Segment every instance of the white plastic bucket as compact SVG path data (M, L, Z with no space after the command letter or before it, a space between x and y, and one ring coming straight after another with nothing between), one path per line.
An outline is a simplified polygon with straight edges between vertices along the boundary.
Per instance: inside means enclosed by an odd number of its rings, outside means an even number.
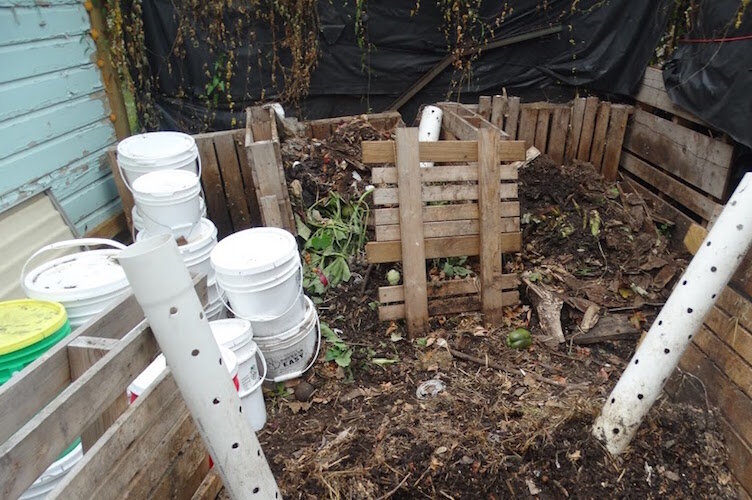
M306 308L305 297L301 290L298 298L293 304L288 312L281 315L279 317L263 321L253 320L251 322L255 337L267 337L291 330L300 323L301 317L305 318L305 312Z
M65 307L72 330L83 325L111 304L130 292L129 284L123 271L115 258L125 246L117 242L93 237L54 243L40 248L24 264L21 275L21 285L28 297L32 299L60 302ZM32 261L41 254L51 250L98 245L106 245L114 248L98 250L91 250L65 256L46 262L27 272L27 268Z
M134 199L142 219L143 230L154 234L170 232L177 237L181 236L187 237L193 227L201 218L200 194L201 189L199 180L195 173L179 170L172 171L157 171L146 174L135 180L132 187Z
M225 319L228 317L228 312L222 298L218 296L213 302L211 299L211 294L209 297L209 302L204 309L205 314L208 320L211 321ZM208 289L210 294L212 289L216 290L215 286Z
M182 132L153 132L131 136L121 141L117 147L117 162L126 185L131 186L137 178L147 173L162 170L183 170L197 174L200 179L200 159L195 141L191 136L183 133Z
M254 384L259 378L259 373L256 359L257 347L253 339L253 333L250 321L238 318L213 321L209 323L215 339L220 346L230 349L235 353L239 367L238 376L241 393L250 391Z
M33 500L46 498L49 493L57 486L65 476L83 457L83 449L80 442L75 448L49 466L41 476L20 496L20 500Z
M243 413L254 431L258 432L264 428L267 419L267 415L265 403L261 386L262 378L257 383L258 387L254 390L239 394L242 403Z
M217 297L217 293L215 285L215 274L210 261L210 255L217 243L217 227L208 219L202 218L185 239L187 241L178 247L185 264L191 274L203 274L207 275L207 283L209 295L209 302L214 302ZM158 235L144 229L144 231L138 233L136 237L136 241L141 241Z
M266 227L240 231L225 238L217 244L211 255L211 262L216 272L217 285L226 292L231 310L238 316L253 321L268 321L278 318L284 314L290 314L292 323L303 321L305 312L304 307L297 306L302 289L302 269L296 241L293 235L283 229Z
M132 220L134 232L137 233L143 231L144 229L143 217L142 217L137 205L134 205L132 209ZM201 213L201 218L207 218L207 213L206 204L203 198L199 198L200 209Z
M313 365L317 355L321 336L318 316L312 301L305 296L306 311L304 320L291 330L269 337L256 337L256 342L266 361L268 371L267 380L275 382L279 382L299 377Z

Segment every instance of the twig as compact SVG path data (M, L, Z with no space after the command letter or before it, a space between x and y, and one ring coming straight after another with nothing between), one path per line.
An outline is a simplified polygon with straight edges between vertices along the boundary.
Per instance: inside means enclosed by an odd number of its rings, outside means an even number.
M382 496L377 499L380 500L385 500L392 496L395 493L402 487L409 477L410 477L411 473L408 473L398 485L394 488Z
M606 309L610 312L619 312L630 311L644 308L645 307L662 307L666 304L663 301L658 303L644 303L640 305L636 306L628 306Z
M362 296L365 292L365 290L368 284L371 272L372 272L374 265L371 263L369 263L364 273L360 289L360 295Z

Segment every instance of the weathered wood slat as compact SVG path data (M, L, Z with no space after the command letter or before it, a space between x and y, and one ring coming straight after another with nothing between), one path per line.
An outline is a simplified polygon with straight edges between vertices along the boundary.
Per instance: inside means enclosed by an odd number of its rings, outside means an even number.
M722 199L728 182L729 172L733 151L732 146L639 109L634 112L633 122L624 142L624 147L634 154L680 178L709 194Z
M558 164L563 163L566 144L566 139L569 128L569 123L572 110L568 107L562 108L560 107L553 110L551 125L551 131L548 145L547 154Z
M405 298L408 332L413 335L424 331L428 325L428 314L425 265L426 253L422 218L421 183L420 178L418 128L401 128L396 130L396 160L399 186L398 197L401 209L401 225L401 259L403 263L403 278L406 289Z
M592 96L586 98L579 143L576 158L581 161L588 161L590 157L590 153L595 125L595 121L598 108L599 98Z
M612 105L610 111L609 125L607 135L607 139L602 162L601 172L604 178L611 181L616 180L618 167L626 130L630 107L622 105Z
M472 294L479 293L481 287L480 280L476 277L472 277L459 280L450 280L427 283L428 298L439 298L451 296ZM403 285L380 287L378 290L379 302L385 304L404 301L404 289ZM503 274L500 279L501 287L504 291L516 288L519 284L519 277L515 274Z
M477 131L480 129L491 129L503 138L508 139L507 135L503 130L496 126L487 119L464 105L453 102L441 102L436 104L443 110L444 114L442 122L442 128L449 131L459 139L464 140L477 140Z
M428 202L455 201L470 201L478 199L478 186L467 184L448 184L439 186L431 185L422 187L422 202ZM395 205L399 203L399 194L401 188L376 188L373 193L373 203L376 205ZM499 192L501 199L518 198L518 185L515 183L501 183Z
M623 151L621 157L621 167L654 187L678 202L707 221L714 217L721 206L710 198L673 178L627 151Z
M599 172L601 169L607 136L608 126L610 114L610 103L606 102L601 102L599 106L593 135L593 139L590 156L590 162Z
M534 144L537 123L537 119L539 110L532 108L526 108L522 107L518 133L518 139L525 142L525 149L531 148Z
M752 333L739 323L739 320L734 313L727 314L715 306L704 320L704 325L747 363L752 365Z
M520 109L520 97L508 97L508 111L504 129L510 140L516 140L518 136L517 131Z
M576 158L583 124L583 119L585 110L586 98L575 98L573 101L570 126L568 132L564 158L568 160Z
M477 203L464 203L458 204L423 206L423 222L437 222L478 219L478 207ZM399 207L395 208L378 208L373 210L374 222L375 226L386 225L392 225L399 224ZM502 217L519 217L520 213L520 206L519 202L513 201L501 202L501 211Z
M219 167L213 140L212 138L202 138L196 140L198 150L201 157L202 167L202 180L208 216L214 223L217 227L220 238L232 232L232 225L225 198L224 189L221 179Z
M702 120L672 102L666 90L661 69L648 67L645 72L642 82L635 96L636 100L701 125L705 125Z
M491 120L492 104L492 100L491 96L480 96L478 106L478 114L486 120Z
M728 378L738 386L747 396L752 397L752 366L744 362L740 355L723 342L711 331L704 325L693 340L695 344L726 374Z
M222 176L225 196L234 232L251 227L250 213L243 188L243 182L240 170L240 166L236 152L234 138L229 134L223 134L215 138L214 143L218 161L218 165Z
M478 205L479 209L481 299L484 321L489 324L496 324L501 320L503 301L502 303L501 285L502 263L500 247L500 240L502 231L500 206L499 202L500 190L499 177L500 177L497 142L500 138L495 132L488 129L479 130L478 153L479 161L478 165L479 173L478 187L479 195Z
M243 191L248 205L251 224L254 227L262 225L260 208L256 193L256 189L251 168L248 162L248 156L245 147L245 130L237 130L233 135L237 157L239 162L243 185Z
M463 220L432 222L423 222L424 236L428 238L471 235L479 235L479 221L477 218L473 220ZM391 224L389 225L379 225L375 226L376 241L396 241L400 239L400 224ZM501 217L498 229L500 233L516 232L520 231L520 221L519 217Z
M477 141L454 141L419 142L419 156L421 162L451 163L456 162L477 162ZM362 162L368 164L395 163L395 141L362 141ZM526 147L522 141L499 141L499 158L501 162L510 162L524 160Z
M430 167L421 169L421 183L476 181L478 180L478 167L476 163L472 165L443 165ZM393 167L376 167L372 169L372 183L377 185L384 184L397 184L397 169ZM513 165L502 165L500 169L500 180L516 180L518 177L517 167Z
M551 111L547 109L541 109L538 113L534 144L537 149L543 153L547 152L549 124L551 116Z
M452 297L429 301L428 309L431 316L455 314L465 312L477 311L481 310L481 303L480 294L474 296ZM403 319L405 316L405 304L395 304L379 307L379 317L380 321L387 321ZM510 306L519 303L519 292L516 290L502 292L502 303Z
M504 121L504 117L507 112L508 108L508 101L506 97L499 95L494 95L492 101L491 115L490 120L492 124L493 124L503 130Z
M445 257L470 256L479 255L479 236L456 236L458 237L434 238L426 238L425 243L425 255L427 259ZM367 261L374 264L401 261L402 257L401 246L399 242L370 242L366 244ZM501 237L500 252L515 252L521 249L521 233L503 233Z

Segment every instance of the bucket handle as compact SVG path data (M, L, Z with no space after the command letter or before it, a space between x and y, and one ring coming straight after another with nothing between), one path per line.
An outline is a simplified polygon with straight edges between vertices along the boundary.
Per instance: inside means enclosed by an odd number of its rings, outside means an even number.
M245 318L232 309L228 302L222 294L222 289L216 280L214 285L217 291L218 296L225 306L235 317L240 318ZM291 304L288 308L277 317L281 317L287 314L295 305L299 300L301 295L303 295L302 283L303 277L303 268L301 264L300 268L301 282L301 289L295 300Z
M258 380L257 380L249 391L251 393L257 390L263 383L266 379L267 371L268 371L266 361L262 351L257 347L256 352L256 357L260 359L263 369L263 373Z
M202 169L201 154L197 149L197 156L196 156L198 171L197 175L202 196L204 194L202 182ZM129 183L129 182L124 173L120 163L116 158L116 163L121 177L126 188L133 194L135 194Z
M321 332L320 322L317 313L315 319L317 327L317 334L318 332L316 347L309 363L304 369L284 375L276 377L272 379L264 379L264 380L276 383L293 379L301 376L313 366L318 358L322 335Z
M125 249L127 246L116 241L102 238L79 238L81 239L66 240L49 244L39 249L30 256L25 262L22 268L20 280L22 289L25 289L24 284L27 268L34 259L43 253L53 250L85 246L109 246L121 250Z
M168 229L170 234L172 234L173 230L180 230L186 228L192 228L188 235L191 235L196 226L200 225L200 217L198 222L192 223L183 224L174 226L168 226L161 223L153 218L143 211L138 210L143 218L148 219L152 222L161 227ZM136 241L134 237L134 241Z

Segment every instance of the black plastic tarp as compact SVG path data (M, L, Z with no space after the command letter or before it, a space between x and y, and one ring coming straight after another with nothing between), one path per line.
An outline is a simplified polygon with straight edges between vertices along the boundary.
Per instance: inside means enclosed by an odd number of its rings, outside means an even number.
M666 23L669 0L586 0L575 2L568 0L521 0L514 2L483 2L480 12L484 20L491 21L506 11L503 23L495 30L494 40L559 25L563 27L561 33L483 52L473 65L469 84L453 85L460 75L450 67L440 74L402 109L404 116L411 117L420 103L462 96L474 96L480 93L499 93L501 89L554 89L566 86L583 86L596 91L628 95L636 89ZM442 18L436 2L422 1L417 15L410 15L416 2L403 0L367 1L366 35L372 49L365 55L356 43L353 1L325 0L318 3L320 23L320 57L312 76L309 95L302 103L302 114L307 118L380 111L447 55L447 42L441 30ZM237 37L249 43L236 48L225 47L213 54L199 41L211 36L203 26L196 26L196 44L186 39L176 51L177 20L173 2L166 0L142 2L146 44L156 101L162 127L193 130L242 126L242 108L263 99L273 99L279 90L272 84L270 56L272 34L268 25L257 23L246 28L255 35ZM217 108L209 112L206 106L205 90L209 78L207 68L212 68L219 52L232 50L235 67L229 88L233 103L232 113L225 99L220 99ZM225 25L235 26L233 10L225 13Z
M680 45L664 68L664 82L671 100L700 118L710 125L729 134L734 140L752 148L752 37L752 8L743 13L737 28L739 10L743 4L740 0L716 0L701 2L694 14L693 30L687 35L687 40Z

